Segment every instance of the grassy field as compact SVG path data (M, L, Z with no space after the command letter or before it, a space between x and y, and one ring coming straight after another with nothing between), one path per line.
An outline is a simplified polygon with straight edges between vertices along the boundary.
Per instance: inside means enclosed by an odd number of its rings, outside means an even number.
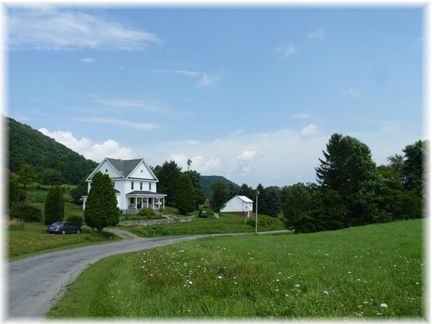
M46 186L37 184L33 184L27 191L27 200L30 205L37 207L42 210L42 213L44 213L44 203L49 190L50 186ZM79 216L83 217L82 207L73 203L71 197L69 193L75 186L71 185L62 185L65 189L64 197L65 205L65 219L71 216Z
M223 237L202 239L149 250L105 258L87 269L70 285L63 299L49 311L49 318L83 318L112 317L145 318L286 318L290 319L311 318L414 318L419 319L424 317L423 298L423 263L422 220L409 220L385 224L372 225L322 233L291 235L272 235Z
M111 241L119 239L115 235L108 233L104 233L100 235L88 229L82 228L82 232L79 234L69 234L65 235L53 234L48 234L46 231L46 226L39 223L25 223L25 230L7 230L7 240L8 258L13 259L21 256L25 256L42 252L47 252L58 248L73 247L84 245L93 244L98 242Z
M255 232L255 227L245 223L245 218L241 216L225 213L220 215L220 218L209 217L207 218L201 218L197 217L191 222L183 222L169 224L150 226L129 226L124 228L133 233L139 236L148 237L177 235L198 234L236 233L245 232ZM264 215L259 215L258 228L259 231L277 230L286 229L281 220ZM266 219L267 224L264 224L264 219ZM262 221L260 224L260 218Z

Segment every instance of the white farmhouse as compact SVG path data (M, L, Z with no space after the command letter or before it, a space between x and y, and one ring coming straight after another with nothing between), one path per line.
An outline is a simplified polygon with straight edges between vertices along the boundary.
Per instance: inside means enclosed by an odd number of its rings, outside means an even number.
M157 193L157 185L158 179L143 159L124 160L105 158L89 176L86 180L88 184L88 192L90 192L91 185L93 176L98 172L109 175L114 187L117 200L117 207L124 213L136 213L140 208L149 207L156 209L164 208L166 194L161 193ZM87 196L83 196L83 211L85 208Z
M247 197L245 196L236 195L227 202L226 203L224 207L219 211L224 212L244 213L248 219L250 215L250 213L253 209L253 201Z

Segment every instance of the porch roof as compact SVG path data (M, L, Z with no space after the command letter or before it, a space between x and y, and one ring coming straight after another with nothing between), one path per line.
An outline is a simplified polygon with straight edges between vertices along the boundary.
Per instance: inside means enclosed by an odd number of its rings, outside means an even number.
M142 191L136 190L131 192L130 192L125 195L128 196L133 196L150 197L164 197L167 195L162 193L157 193L149 191Z

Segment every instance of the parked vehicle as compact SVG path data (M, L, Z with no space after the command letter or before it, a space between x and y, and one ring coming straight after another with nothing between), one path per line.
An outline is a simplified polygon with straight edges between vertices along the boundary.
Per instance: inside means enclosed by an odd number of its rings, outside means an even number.
M80 232L80 226L74 225L69 222L65 221L59 221L49 225L47 229L48 233L59 233L63 234L70 233L74 233L79 234Z
M199 214L199 217L206 218L208 217L207 211L205 210L201 210Z

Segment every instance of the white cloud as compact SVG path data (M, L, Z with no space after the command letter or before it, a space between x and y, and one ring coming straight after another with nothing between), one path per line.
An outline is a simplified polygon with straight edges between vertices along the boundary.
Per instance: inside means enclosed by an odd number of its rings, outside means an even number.
M85 58L81 59L81 62L88 64L90 64L94 62L94 59L92 58Z
M297 113L292 116L298 119L305 120L309 120L313 118L311 114L305 113Z
M192 160L191 168L203 174L210 175L222 175L240 184L245 183L255 186L259 183L266 185L285 185L301 181L315 181L314 169L330 135L324 133L313 123L301 129L284 129L267 132L235 132L213 140L190 143L190 140L167 143L161 143L136 149L143 152L152 152L150 160L154 164L159 164L166 160L172 159L178 163L185 170L188 157Z
M196 85L199 87L205 87L214 86L219 79L220 77L220 75L214 74L216 75L212 75L205 73L203 73L197 81Z
M342 91L341 95L347 97L358 98L361 94L361 90L356 88L349 88L349 89Z
M183 70L179 69L175 70L161 69L154 69L156 70L151 70L149 71L155 73L172 74L179 75L189 77L196 79L196 86L201 87L205 87L214 86L221 77L221 73L220 72L212 74L191 70Z
M237 159L242 160L251 160L255 158L257 156L258 152L254 150L244 150L237 158Z
M192 77L196 77L200 76L201 72L189 70L171 70L158 69L154 70L150 70L150 72L168 74L174 74L187 76Z
M152 130L160 128L161 126L157 124L153 123L144 123L127 120L114 118L96 117L91 117L89 118L74 118L77 120L85 122L92 123L109 124L111 125L123 127L132 128L143 130Z
M42 8L24 9L13 9L9 11L9 36L11 48L26 48L50 50L69 49L105 49L128 50L140 50L151 44L160 43L158 36L152 33L147 32L123 26L121 23L110 20L104 17L74 10L58 10L51 7L40 7Z
M293 55L297 52L297 48L296 47L292 45L287 45L289 46L280 46L275 49L275 52L278 57L282 59L288 58L288 57Z
M301 128L300 134L304 137L309 137L318 135L320 132L320 130L318 126L314 124L310 124L308 125L302 129Z
M133 153L134 151L127 147L123 147L117 142L111 139L109 139L101 143L95 143L90 139L83 137L79 139L75 137L70 131L50 131L44 127L38 130L43 134L50 137L74 151L93 161L100 162L103 158L108 157L127 159L139 157Z
M317 29L313 31L312 31L308 34L308 38L313 39L317 39L324 40L326 38L325 31L326 27L321 27Z

